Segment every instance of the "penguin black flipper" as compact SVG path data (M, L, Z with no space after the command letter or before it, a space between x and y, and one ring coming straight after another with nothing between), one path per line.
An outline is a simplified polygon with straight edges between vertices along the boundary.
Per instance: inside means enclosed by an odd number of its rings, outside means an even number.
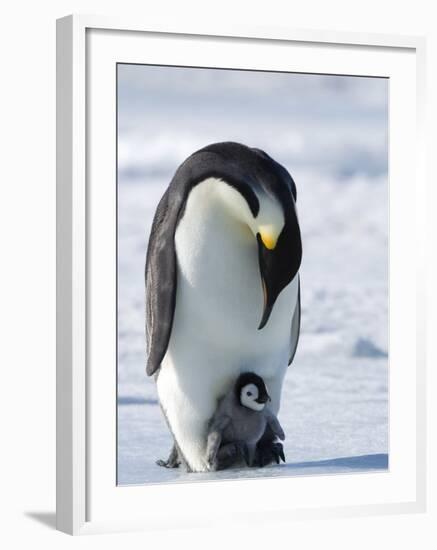
M297 301L294 313L292 319L291 329L290 350L289 360L288 365L292 363L296 352L299 338L300 334L301 314L301 304L300 281L300 277L298 274L298 294Z
M145 273L146 285L146 334L148 357L146 371L149 376L153 375L158 369L167 349L172 327L176 300L177 272L174 233L177 222L178 212L169 207L170 203L170 187L163 196L156 211L151 230L147 252Z

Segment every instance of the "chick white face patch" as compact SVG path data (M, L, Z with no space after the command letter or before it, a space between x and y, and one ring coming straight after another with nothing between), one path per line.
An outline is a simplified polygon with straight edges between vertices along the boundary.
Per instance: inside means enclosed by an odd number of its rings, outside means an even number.
M265 404L256 402L259 396L259 390L255 384L248 384L242 388L240 395L240 401L242 405L246 407L256 411L260 411L264 408Z

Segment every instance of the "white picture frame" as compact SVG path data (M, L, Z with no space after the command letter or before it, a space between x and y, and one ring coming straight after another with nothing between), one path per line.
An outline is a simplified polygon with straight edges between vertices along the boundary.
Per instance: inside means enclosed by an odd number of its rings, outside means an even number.
M426 428L425 377L425 193L423 129L425 39L414 37L265 28L176 28L120 19L75 15L57 21L57 529L72 534L125 530L214 525L218 521L247 521L424 511L426 498L425 439ZM259 63L272 63L271 52L295 48L294 71L389 76L403 94L390 96L390 178L397 182L390 186L390 357L400 366L390 380L390 469L387 473L280 479L282 495L289 486L292 497L278 499L278 480L240 481L118 488L113 484L115 447L114 371L111 379L100 367L113 363L114 345L106 345L104 355L95 355L112 330L116 305L103 313L99 306L114 289L115 271L113 256L114 203L110 195L101 200L106 191L93 182L113 180L115 168L115 119L107 116L114 107L115 62L150 62L150 56L164 64L201 66L206 54L211 56L210 66L218 66L224 50L238 68L257 68ZM105 238L109 243L98 256L102 269L112 265L114 270L97 291L95 282L102 279L94 258ZM401 250L406 238L414 250L413 261L407 266ZM402 225L405 212L415 219L408 234ZM208 51L189 46L194 41L208 43ZM98 86L99 106L93 98L93 86ZM392 278L396 267L402 268L401 277ZM263 506L252 496L263 493ZM250 57L252 48L257 48L256 61ZM406 308L409 315L399 316L400 309ZM244 508L229 504L244 501ZM139 43L149 40L145 48Z

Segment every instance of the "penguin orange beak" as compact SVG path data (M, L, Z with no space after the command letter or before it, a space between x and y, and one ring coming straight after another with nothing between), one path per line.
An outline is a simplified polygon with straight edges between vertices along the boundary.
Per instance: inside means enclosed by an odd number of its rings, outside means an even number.
M278 235L273 231L271 227L260 227L259 230L259 234L262 242L265 248L269 250L273 250L276 246L278 238Z

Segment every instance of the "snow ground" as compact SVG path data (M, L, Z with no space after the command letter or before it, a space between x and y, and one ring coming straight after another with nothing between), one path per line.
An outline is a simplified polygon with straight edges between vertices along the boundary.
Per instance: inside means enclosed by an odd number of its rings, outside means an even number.
M387 83L383 79L231 72L133 66L119 67L118 307L119 327L118 384L118 483L133 484L247 477L323 474L386 469L388 465L388 200L387 169ZM287 436L285 443L286 464L262 469L229 470L212 474L187 474L179 470L166 470L155 465L155 459L166 457L172 442L158 404L154 383L145 376L144 299L144 264L147 239L155 207L178 164L193 151L211 142L231 139L263 148L290 170L298 187L298 206L305 253L301 270L302 292L302 329L298 352L285 380L279 417Z

